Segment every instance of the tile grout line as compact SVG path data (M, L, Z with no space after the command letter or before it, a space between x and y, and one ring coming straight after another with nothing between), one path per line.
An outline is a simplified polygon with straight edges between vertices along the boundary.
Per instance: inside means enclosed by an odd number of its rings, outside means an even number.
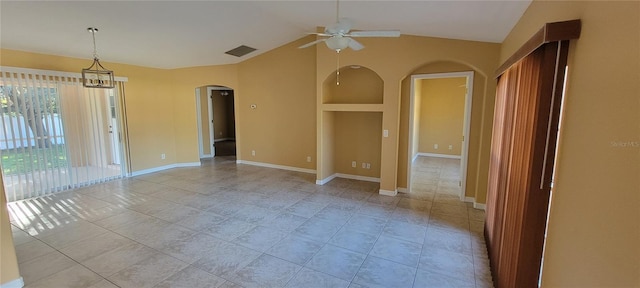
M35 240L33 241L38 241L54 250L54 251L51 252L40 256L33 259L27 261L32 261L50 254L53 253L57 252L81 266L94 273L100 277L100 278L109 282L117 286L117 285L90 268L79 262L75 259L54 247L43 241L38 238L32 236ZM49 275L43 277L35 281L34 283L36 283L63 271L70 269L71 267L64 269ZM96 284L100 282L99 280L92 284ZM96 236L103 235L101 234L100 234ZM103 233L104 234L107 232Z
M335 197L334 202L330 202L335 204L335 200L340 200L340 198L344 198L347 200L353 201L358 204L360 208L371 205L375 205L377 203L368 203L367 199L371 198L375 193L367 193L368 196L364 198L359 200L357 198L343 197L339 197L336 193L336 195L327 194L320 191L312 191L314 192L305 193L305 196L299 199L292 204L285 207L281 209L274 210L274 213L278 214L285 213L287 208L305 199L308 199L309 196L316 195L326 195L331 197ZM294 279L301 273L302 269L306 268L320 273L327 274L305 266L318 254L320 250L325 248L328 244L334 245L330 243L331 239L342 229L353 219L358 215L363 215L377 219L381 219L374 216L369 216L365 214L361 214L357 212L350 214L349 218L342 224L337 227L337 229L329 238L326 242L323 242L321 248L308 258L304 264L299 266L302 267L297 271L293 275L285 284L286 285ZM432 198L428 201L432 204L428 212L429 217L426 223L425 232L422 245L420 248L420 251L416 268L415 267L416 271L414 272L412 285L415 285L419 269L420 261L423 255L426 242L427 233L432 225L430 221L433 206L436 202L435 199L439 192L435 191L433 194ZM384 222L381 233L377 233L377 236L373 242L371 249L369 249L367 253L362 253L366 256L363 261L359 266L348 284L356 284L354 281L359 272L363 267L365 262L372 257L376 257L371 254L375 245L379 241L381 237L384 232L384 229L391 219L389 216L384 218ZM123 237L143 246L153 250L153 251L173 258L181 262L185 261L183 261L154 248L146 245L142 243L121 234L110 229L105 228L94 223L101 220L96 220L90 221L82 219L83 220L94 225ZM178 225L184 227L180 225L173 222L164 220L152 215L134 210L130 209L122 204L114 204L108 201L105 201L111 205L117 206L124 209L122 212L130 211L144 215L150 217L154 219L158 219L161 221L169 223L169 225ZM477 286L478 280L475 276L475 268L478 264L474 256L473 251L472 236L470 231L467 231L466 235L467 235L469 243L471 244L471 254L473 263L474 271L474 282ZM169 203L175 203L178 205L184 205L177 202L174 202L170 200L165 200L165 199L155 195L155 193L145 194L135 190L131 190L130 193L134 193L146 196L168 202ZM341 186L334 186L333 189L342 190L346 191L351 188L349 184L351 182L347 182L347 185L343 187ZM200 231L191 230L189 227L185 227L186 230L194 231L196 232L187 238L192 239L199 233L203 233L207 235L211 235ZM260 257L264 255L268 255L288 262L290 261L265 253L271 248L261 251ZM269 198L277 194L254 192L266 197ZM88 268L69 256L52 247L50 247L71 259L75 262L82 265L88 269ZM470 230L471 220L471 215L467 212L467 220L466 218ZM181 271L189 267L199 268L192 263L190 264L185 262L188 265L179 271ZM202 195L208 197L217 194L203 194L196 191L192 191L198 195ZM211 274L231 283L236 283L231 280L226 279L228 278L218 276L214 274ZM291 235L295 230L290 231L286 231L285 238ZM392 215L398 208L396 203L391 211ZM402 265L408 267L412 267L395 261L387 260L388 261ZM163 184L156 183L160 185L164 185L168 187L175 187L168 183L169 184L161 183ZM200 212L208 212L208 210L203 210L198 208L192 207ZM122 214L120 213L105 217L100 219L104 219ZM306 219L305 223L306 222L317 214L320 211L317 211L314 215ZM140 181L145 181L150 183L154 183L153 181L149 181L142 179L137 179ZM356 251L353 251L350 249L339 247L349 251L360 253ZM209 177L207 176L198 176L197 179ZM287 188L284 190L291 190L294 188ZM222 216L226 219L230 219L230 217ZM100 276L104 279L110 282L107 278ZM264 178L258 177L256 181ZM43 242L39 239L34 237L34 239ZM228 242L227 240L221 239L221 241ZM97 198L93 198L99 200L104 201L104 200ZM270 246L272 247L278 243L276 243ZM22 230L22 229L16 226L16 228ZM370 192L368 188L366 192ZM113 274L119 273L121 270ZM245 192L252 192L250 191L242 191ZM271 229L276 229L268 227L267 228ZM213 235L214 238L219 238ZM283 240L281 238L278 242ZM212 172L207 174L213 174ZM284 177L278 177L279 179ZM406 199L412 199L411 197ZM379 258L385 260L385 258ZM171 275L167 276L171 278ZM265 174L262 173L258 175ZM204 173L200 175L205 175ZM95 272L90 269L90 271ZM161 283L164 279L160 281ZM253 174L254 176L257 174ZM226 178L230 178L225 176Z

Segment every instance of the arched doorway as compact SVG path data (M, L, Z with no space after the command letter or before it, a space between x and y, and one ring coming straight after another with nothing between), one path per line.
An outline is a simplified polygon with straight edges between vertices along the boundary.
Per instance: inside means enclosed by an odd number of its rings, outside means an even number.
M453 61L444 60L424 64L416 68L401 81L401 93L400 122L398 156L398 192L411 193L411 163L416 151L409 151L414 148L410 144L410 120L414 116L413 111L416 107L411 107L411 101L415 100L412 85L415 80L425 77L420 75L452 76L469 77L468 75L446 74L455 73L470 72L473 77L469 83L465 80L457 85L462 89L467 88L470 99L462 102L469 108L459 113L466 116L467 129L457 129L459 139L457 143L451 142L437 143L439 150L434 154L449 154L442 151L449 152L452 144L452 149L461 148L459 161L462 165L462 151L466 145L468 149L464 163L467 167L466 171L458 171L459 178L455 181L448 181L449 194L455 189L455 195L449 195L451 204L457 203L461 200L475 203L475 198L478 188L484 184L478 182L478 166L481 158L480 149L483 144L482 130L484 123L485 106L492 104L487 102L487 76L481 71L469 65ZM435 199L437 187L430 183L430 194L422 198ZM417 138L412 138L411 141L414 146ZM430 147L434 148L434 143L429 143ZM463 138L467 143L462 142Z
M236 150L235 105L235 97L233 89L225 86L212 85L196 88L196 100L198 120L198 128L199 152L200 158L211 158L217 156L236 156Z
M473 91L473 71L460 72L419 74L411 75L411 85L409 117L409 128L407 180L407 187L408 193L431 192L430 188L435 184L435 192L456 195L463 201L465 200L466 174L467 170L470 121ZM437 183L425 183L425 189L412 189L413 184L422 184L416 176L420 175L419 163L428 168L424 175L431 175L435 172L439 173L438 177L423 177L432 180L437 179ZM416 163L420 156L422 161Z

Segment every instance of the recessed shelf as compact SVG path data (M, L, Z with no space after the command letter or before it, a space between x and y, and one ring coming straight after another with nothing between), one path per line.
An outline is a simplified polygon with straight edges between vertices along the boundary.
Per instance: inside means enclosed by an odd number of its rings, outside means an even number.
M348 111L357 112L382 112L384 108L384 104L322 104L322 111L339 111L350 112Z
M377 73L370 69L365 67L354 65L339 68L339 75L335 72L329 75L323 83L323 94L322 103L327 104L382 104L383 100L384 84L382 79Z

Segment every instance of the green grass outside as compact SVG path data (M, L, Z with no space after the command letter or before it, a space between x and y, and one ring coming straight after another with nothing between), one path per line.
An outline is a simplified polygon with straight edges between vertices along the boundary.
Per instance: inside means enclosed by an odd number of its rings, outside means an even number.
M67 162L66 149L64 145L53 145L48 148L24 148L5 150L0 151L1 159L1 164L4 175L11 175L28 173L35 171L61 167L67 167Z

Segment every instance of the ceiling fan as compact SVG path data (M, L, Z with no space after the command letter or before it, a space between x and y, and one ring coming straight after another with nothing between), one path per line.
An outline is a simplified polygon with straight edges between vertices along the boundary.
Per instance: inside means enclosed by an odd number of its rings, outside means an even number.
M400 37L400 31L396 30L362 31L350 31L353 25L352 21L347 18L340 18L339 7L339 0L336 0L336 23L325 27L324 33L309 33L311 34L315 34L322 37L328 37L326 38L322 38L298 47L299 48L306 48L314 45L323 42L331 49L336 51L338 53L348 47L356 51L363 49L364 45L352 38L365 37Z

